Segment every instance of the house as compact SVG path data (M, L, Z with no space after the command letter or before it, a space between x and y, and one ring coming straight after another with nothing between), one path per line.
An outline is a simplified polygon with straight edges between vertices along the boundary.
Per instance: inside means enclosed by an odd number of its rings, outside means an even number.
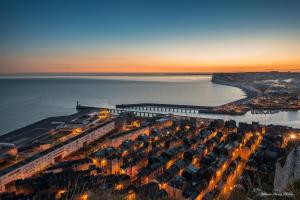
M64 171L62 170L67 170L71 169L74 171L80 171L89 169L91 165L94 165L91 159L87 158L83 159L81 159L75 160L65 161L57 163L55 165L48 168L43 172L46 173L56 173Z
M139 126L141 127L134 128L130 130L126 131L116 134L112 135L108 137L107 137L105 142L107 146L110 146L117 147L122 144L123 141L130 140L135 140L139 135L144 134L148 135L150 131L149 128L149 126Z
M168 194L168 196L172 199L180 200L184 200L183 191L185 184L185 179L181 176L175 176L169 183L169 185L166 190Z

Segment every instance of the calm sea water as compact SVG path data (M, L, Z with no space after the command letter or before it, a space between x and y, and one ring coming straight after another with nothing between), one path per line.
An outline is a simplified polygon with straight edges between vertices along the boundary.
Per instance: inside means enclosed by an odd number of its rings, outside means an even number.
M65 77L26 77L0 78L0 134L4 134L11 131L47 117L54 116L71 114L76 112L75 108L76 100L84 105L110 107L114 107L115 104L128 103L165 103L180 104L203 105L218 105L230 102L241 98L245 95L240 89L232 87L214 84L210 82L211 76L197 75L199 76L95 76L83 77L79 76ZM239 117L242 121L263 119L267 122L276 122L300 127L300 115L297 111L296 113L286 113L271 115L252 115L247 112L247 116ZM211 117L225 118L223 116L214 116Z

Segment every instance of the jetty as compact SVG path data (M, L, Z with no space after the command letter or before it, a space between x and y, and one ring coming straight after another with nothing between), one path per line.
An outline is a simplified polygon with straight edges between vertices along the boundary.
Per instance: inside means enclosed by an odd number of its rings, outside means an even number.
M188 105L168 104L148 103L139 103L137 104L122 104L116 105L116 108L119 109L133 110L146 111L166 112L177 113L192 113L197 114L201 113L212 114L222 114L237 115L241 115L246 113L242 112L236 112L231 110L227 110L227 111L216 109L219 107L210 106L206 106Z

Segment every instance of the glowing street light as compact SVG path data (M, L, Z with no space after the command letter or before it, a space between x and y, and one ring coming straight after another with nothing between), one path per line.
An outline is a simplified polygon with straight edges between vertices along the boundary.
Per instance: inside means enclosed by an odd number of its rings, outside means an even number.
M87 200L88 199L88 195L89 194L85 193L81 195L80 200Z
M290 139L296 139L296 135L294 134L290 134Z

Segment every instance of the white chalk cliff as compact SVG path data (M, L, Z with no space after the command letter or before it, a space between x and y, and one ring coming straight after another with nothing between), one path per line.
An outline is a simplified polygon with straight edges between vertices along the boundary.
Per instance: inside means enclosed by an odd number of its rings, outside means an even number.
M300 145L299 145L291 151L287 156L284 164L282 166L282 163L278 162L276 164L276 168L274 182L274 190L277 192L283 192L288 187L289 183L291 183L295 181L300 179Z

